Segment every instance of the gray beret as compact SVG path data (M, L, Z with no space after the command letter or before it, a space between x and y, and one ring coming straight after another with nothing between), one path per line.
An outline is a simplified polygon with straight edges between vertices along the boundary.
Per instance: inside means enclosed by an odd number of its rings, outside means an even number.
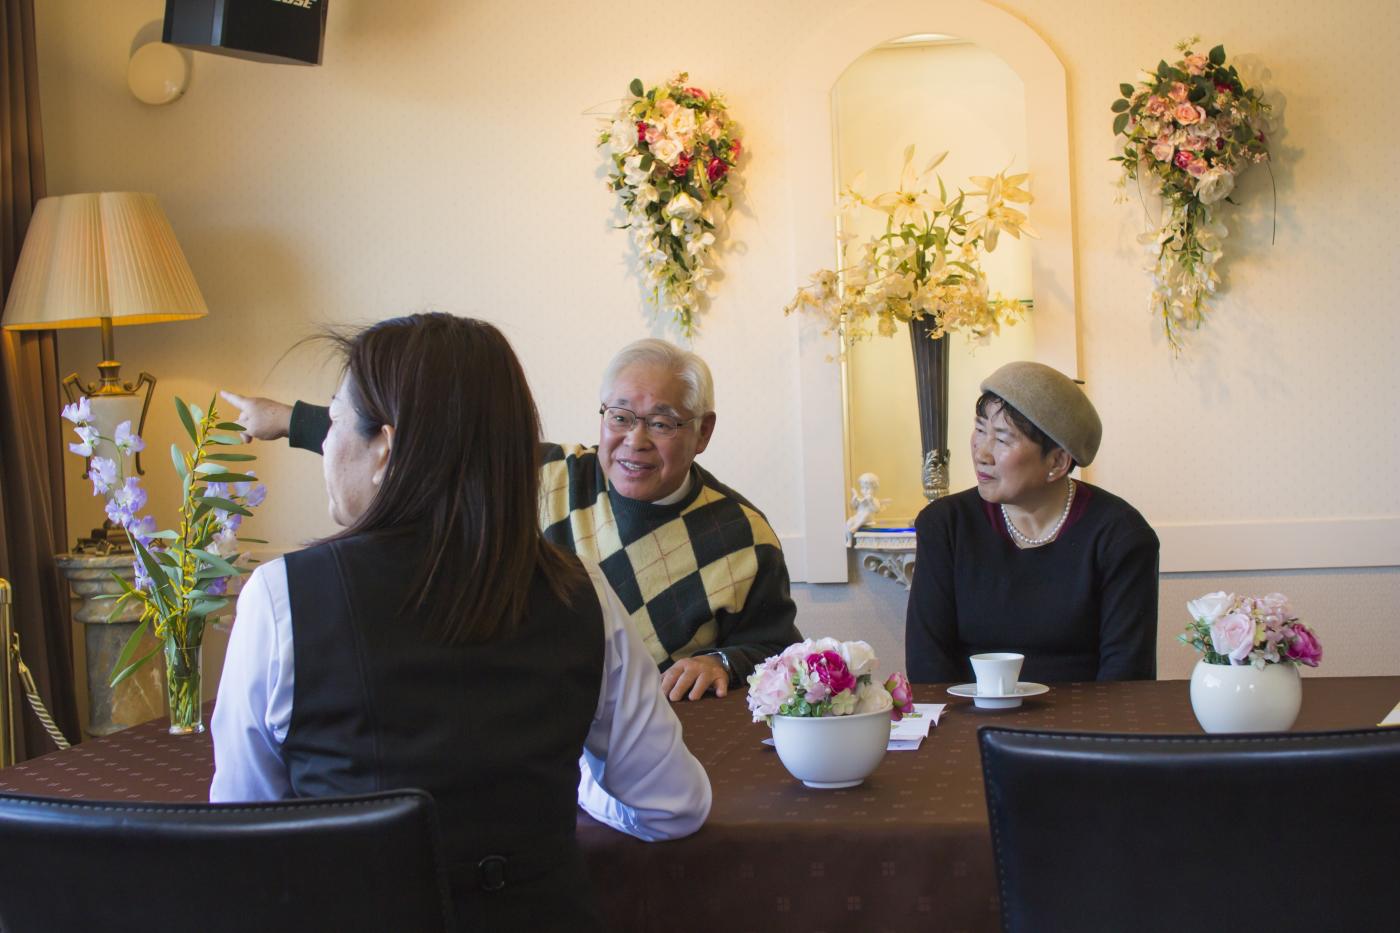
M1082 467L1091 463L1099 447L1102 435L1102 424L1094 407L1075 381L1049 366L1029 361L1016 361L1002 366L981 383L981 391L994 393L1018 411L1066 451Z

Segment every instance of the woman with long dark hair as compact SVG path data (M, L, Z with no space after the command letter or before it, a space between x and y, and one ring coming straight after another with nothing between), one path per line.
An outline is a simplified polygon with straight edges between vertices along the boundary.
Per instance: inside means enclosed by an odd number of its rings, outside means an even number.
M442 314L423 314L382 322L338 341L346 371L330 407L332 424L323 449L331 517L345 529L331 538L257 568L241 594L212 724L216 762L212 801L354 794L398 787L426 788L437 802L460 920L469 929L590 929L597 920L574 835L577 801L599 820L646 839L674 838L695 831L709 811L709 780L681 740L680 726L659 688L654 666L599 569L544 541L538 527L539 418L522 369L505 338L489 323ZM484 859L498 873L488 880L475 875Z

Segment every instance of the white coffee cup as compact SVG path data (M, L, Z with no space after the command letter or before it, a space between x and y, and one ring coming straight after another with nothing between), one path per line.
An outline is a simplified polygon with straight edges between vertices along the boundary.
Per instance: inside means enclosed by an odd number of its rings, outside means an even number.
M970 659L977 682L977 691L979 695L992 696L1008 696L1014 694L1017 687L1019 674L1024 660L1024 654L1007 652L973 655Z

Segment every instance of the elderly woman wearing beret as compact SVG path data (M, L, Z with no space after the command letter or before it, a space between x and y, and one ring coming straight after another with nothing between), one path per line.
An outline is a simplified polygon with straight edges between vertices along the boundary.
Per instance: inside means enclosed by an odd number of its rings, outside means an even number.
M970 449L978 486L930 503L916 519L917 553L906 623L906 669L913 682L963 682L972 680L969 655L1012 650L1026 655L1021 677L1036 682L1149 679L1155 676L1159 543L1153 530L1131 505L1111 493L1070 477L1072 469L1093 462L1103 430L1095 409L1076 383L1053 368L1032 362L1014 362L1000 368L982 383Z

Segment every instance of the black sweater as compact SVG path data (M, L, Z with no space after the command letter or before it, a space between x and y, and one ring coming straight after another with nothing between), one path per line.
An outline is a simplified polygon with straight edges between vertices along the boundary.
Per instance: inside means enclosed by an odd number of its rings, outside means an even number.
M1079 482L1074 508L1056 540L1039 548L1019 549L1006 531L999 508L983 501L975 488L930 503L916 519L917 553L906 623L906 663L909 680L918 683L968 682L973 679L968 656L984 652L1015 651L1026 655L1021 679L1038 682L1146 679L1155 678L1159 542L1151 527L1129 503L1103 490Z

